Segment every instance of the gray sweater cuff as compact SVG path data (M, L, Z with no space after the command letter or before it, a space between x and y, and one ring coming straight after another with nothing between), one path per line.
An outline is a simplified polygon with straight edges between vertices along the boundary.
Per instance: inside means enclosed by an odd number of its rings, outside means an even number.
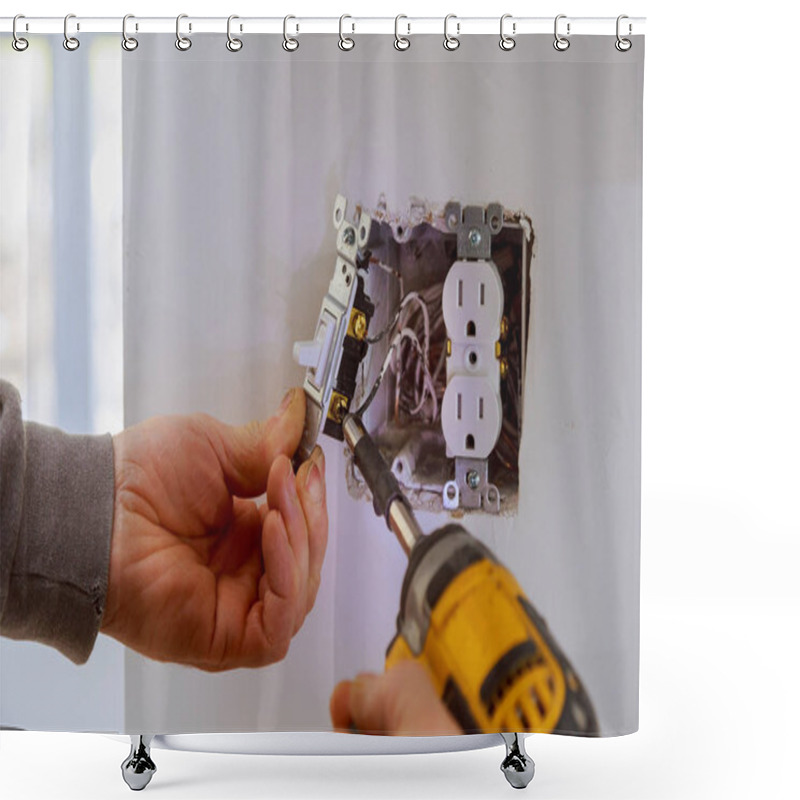
M3 543L3 556L11 560L4 565L3 578L7 581L0 611L2 634L15 639L32 639L55 647L75 663L85 663L93 649L105 608L114 504L114 469L111 435L97 436L71 435L34 423L18 424L6 418L3 422L3 452L3 462L16 449L8 439L21 434L22 463L17 463L12 475L7 474L8 463L3 464L3 477L22 484L15 546L8 540ZM3 538L14 535L14 531L3 530ZM15 411L5 407L2 416Z

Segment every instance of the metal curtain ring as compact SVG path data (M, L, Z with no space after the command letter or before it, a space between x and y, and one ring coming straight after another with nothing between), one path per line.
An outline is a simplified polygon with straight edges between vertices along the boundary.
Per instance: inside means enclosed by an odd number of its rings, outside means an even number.
M632 42L630 39L622 37L620 32L621 26L620 24L623 19L629 19L628 15L621 15L617 17L616 26L616 39L615 46L618 51L622 52L626 52L632 48ZM628 25L628 34L632 34L632 27L630 23Z
M122 26L122 38L121 45L124 50L130 52L136 49L139 43L137 38L131 37L127 34L127 21L135 16L131 14L127 14L123 17Z
M176 19L176 38L175 47L181 51L187 51L192 45L191 39L181 34L180 27L180 23L182 19L188 18L188 14L179 14Z
M294 20L297 18L291 15L287 15L284 19L283 28L283 36L284 40L282 44L283 49L289 52L295 51L299 46L299 40L296 38L288 35L288 24L289 20ZM299 31L299 26L297 26L297 30Z
M444 24L444 37L443 46L449 51L455 51L460 45L460 41L457 36L460 31L460 23L456 22L456 36L450 36L448 29L449 19L457 19L456 14L449 14L445 17Z
M339 18L339 40L338 45L341 50L346 51L352 50L355 44L354 39L344 36L343 31L343 24L345 19L352 19L351 15L345 14ZM352 29L354 32L355 26L353 23Z
M228 17L227 26L227 38L226 47L231 52L237 52L242 49L243 43L241 39L232 36L231 29L231 21L240 18L236 15L232 15Z
M63 46L66 50L71 51L77 50L80 45L80 41L75 37L69 36L68 31L68 20L77 16L74 14L67 14L64 19L64 37ZM79 30L79 26L76 22L77 30Z
M515 47L516 41L513 37L506 34L504 30L504 24L506 19L512 18L512 14L504 14L500 20L500 40L499 45L502 50L509 51ZM512 33L516 34L516 24L512 21Z
M15 51L22 52L28 48L29 44L28 40L18 35L17 30L17 20L25 18L24 15L18 14L13 18L12 29L12 46Z
M559 20L568 18L564 14L560 14L555 17L554 26L554 48L559 51L562 52L568 49L570 45L570 40L559 33ZM570 23L567 22L566 30L568 37L570 33Z
M402 19L407 19L407 16L400 14L395 19L395 36L394 47L399 51L404 51L408 49L411 43L409 38L400 36L399 31L399 21ZM410 23L407 23L408 33L410 36Z

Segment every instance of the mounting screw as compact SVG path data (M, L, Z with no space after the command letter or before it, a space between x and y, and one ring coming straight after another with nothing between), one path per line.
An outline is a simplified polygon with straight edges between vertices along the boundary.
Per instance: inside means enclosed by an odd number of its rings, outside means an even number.
M355 243L356 237L355 230L351 227L347 227L344 232L343 237L344 242L351 247Z
M469 242L473 247L477 247L481 243L482 237L481 233L478 229L474 228L469 231L468 238Z
M466 481L471 490L476 490L480 484L480 476L476 470L469 470L466 474Z

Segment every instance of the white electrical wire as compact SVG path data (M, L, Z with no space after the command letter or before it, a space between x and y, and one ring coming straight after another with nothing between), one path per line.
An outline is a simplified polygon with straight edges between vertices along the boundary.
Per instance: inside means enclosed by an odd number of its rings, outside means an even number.
M438 401L436 397L433 381L427 363L423 349L416 334L410 328L402 328L394 337L384 358L380 371L367 396L357 410L353 412L356 416L361 416L372 402L387 370L393 362L403 340L407 339L411 342L424 365L424 372L423 383L424 389L421 403L424 403L426 395L431 397L432 405L432 420L435 420L438 413ZM423 405L418 404L418 408L411 413L419 413ZM397 372L397 368L393 365L393 371Z

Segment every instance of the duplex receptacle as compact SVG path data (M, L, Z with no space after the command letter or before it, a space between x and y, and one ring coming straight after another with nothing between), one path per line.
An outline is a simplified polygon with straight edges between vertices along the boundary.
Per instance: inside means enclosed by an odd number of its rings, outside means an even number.
M493 262L485 260L462 260L454 263L448 272L442 291L442 311L449 341L447 364L447 387L442 401L441 420L448 457L487 458L497 442L502 424L502 404L500 394L500 368L497 349L503 312L503 291L501 278Z

